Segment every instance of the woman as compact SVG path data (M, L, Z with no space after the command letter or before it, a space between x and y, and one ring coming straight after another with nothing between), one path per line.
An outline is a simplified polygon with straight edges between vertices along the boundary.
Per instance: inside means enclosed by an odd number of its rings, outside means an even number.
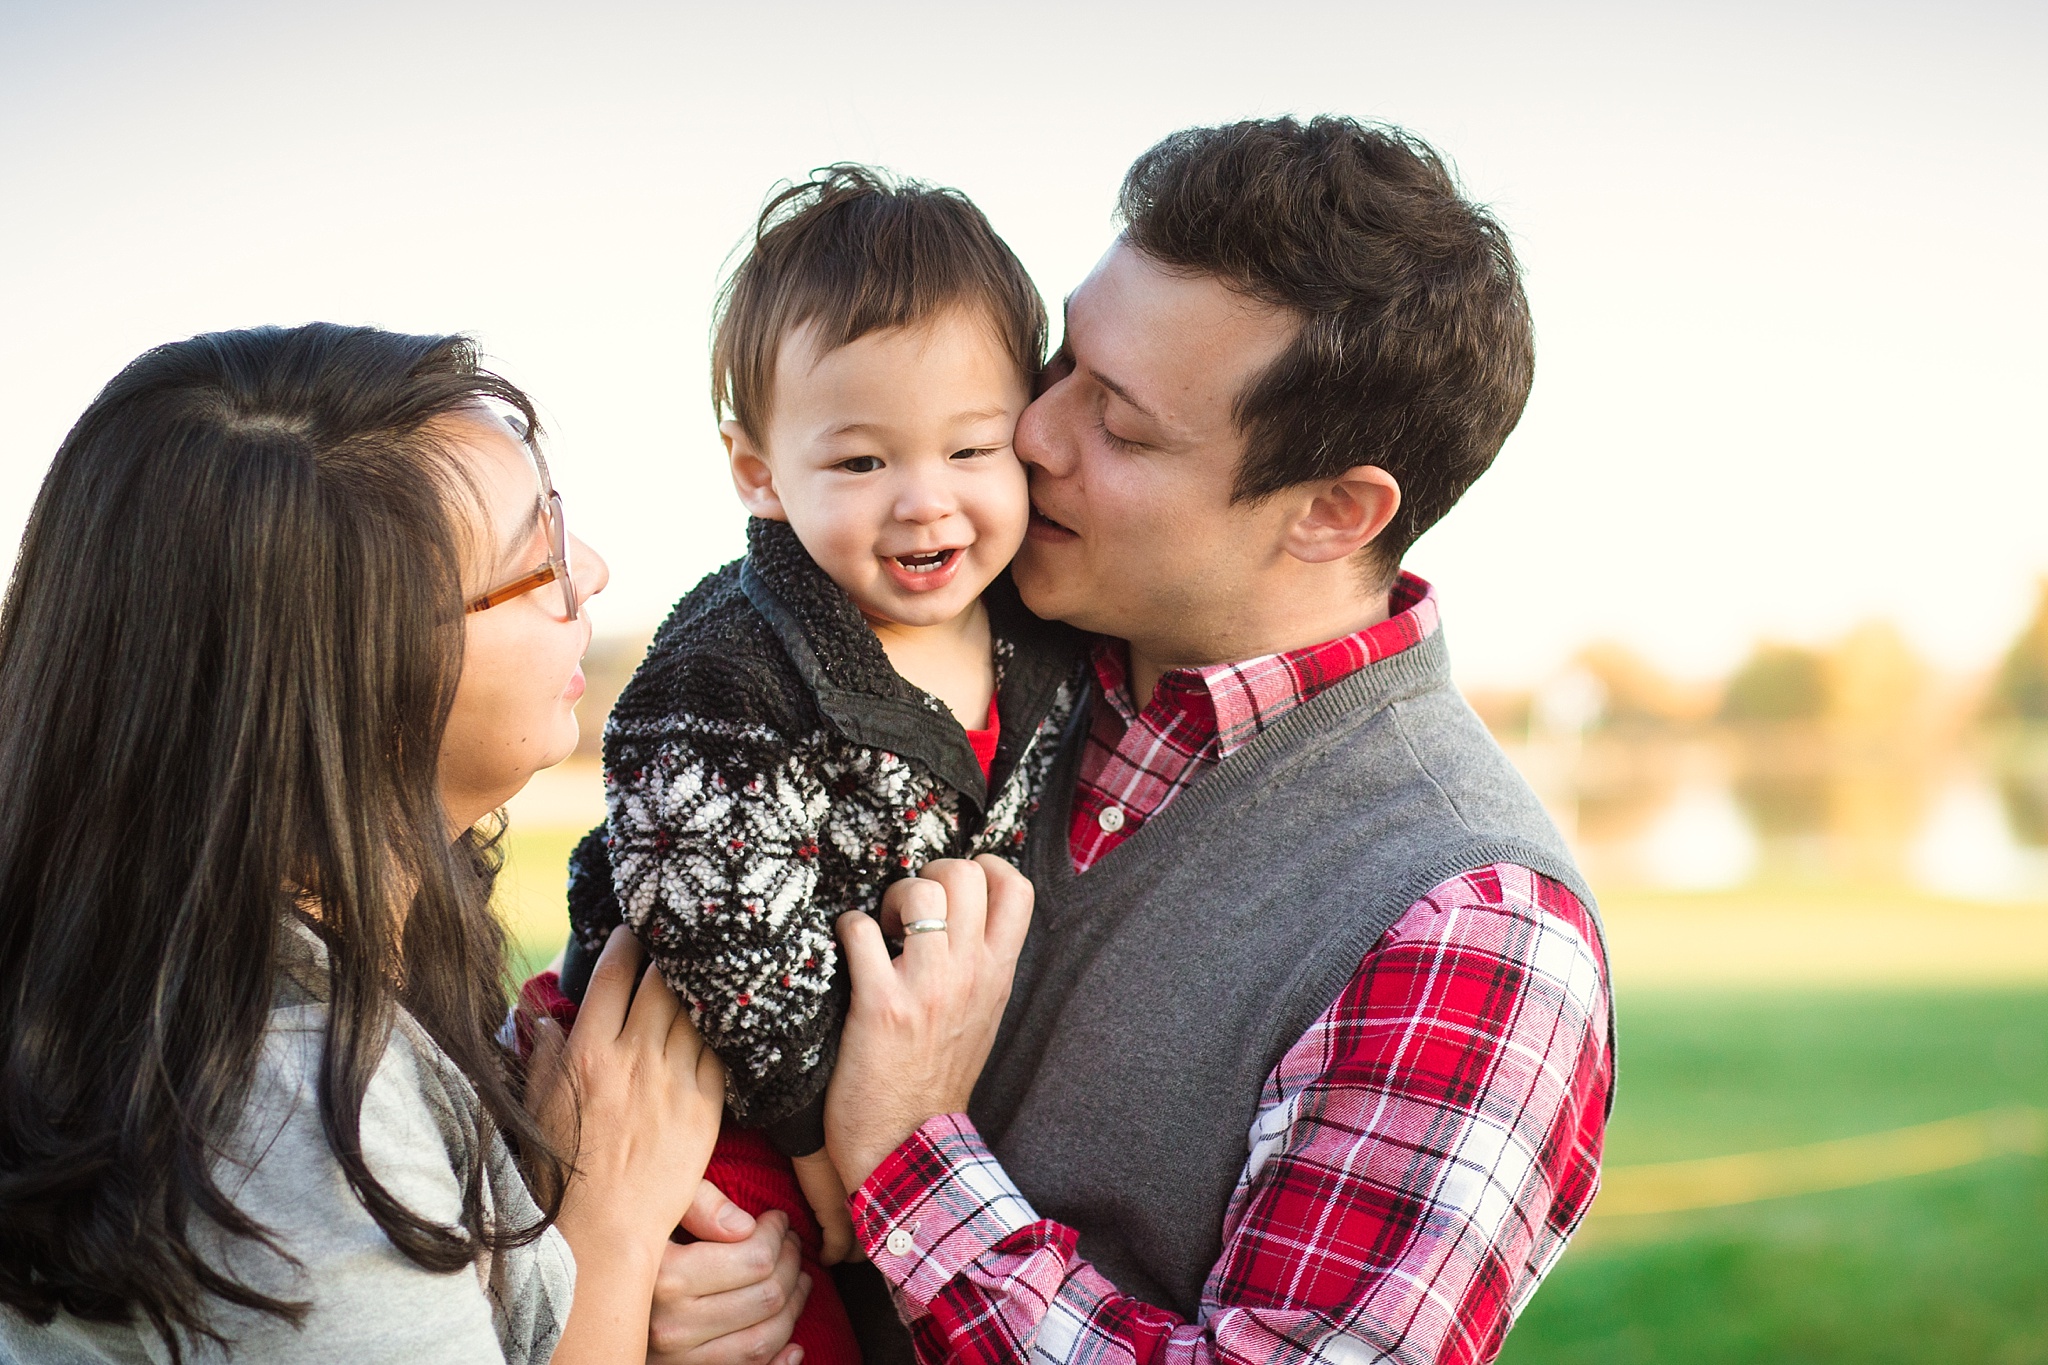
M149 352L108 385L64 441L39 495L0 620L0 1251L0 1359L639 1362L669 1233L689 1209L718 1126L724 1077L657 975L637 982L638 950L616 936L572 1041L546 1032L529 1078L493 1039L505 1012L506 942L487 905L496 856L480 822L575 745L587 598L605 585L604 561L567 534L524 395L479 367L467 342L320 325L204 336Z

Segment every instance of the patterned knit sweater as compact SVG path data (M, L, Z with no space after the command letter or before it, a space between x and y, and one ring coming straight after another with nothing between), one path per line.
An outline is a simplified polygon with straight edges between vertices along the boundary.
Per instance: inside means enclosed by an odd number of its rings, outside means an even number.
M877 912L883 888L933 859L993 853L1016 859L1080 688L1080 636L1029 614L1005 575L985 595L994 635L1000 742L986 781L963 729L945 705L900 677L851 599L817 567L787 524L756 519L749 523L747 556L709 575L677 605L615 706L604 737L608 822L585 839L571 860L572 957L589 958L621 918L631 925L728 1069L730 1113L796 1156L822 1145L822 1102L849 996L832 925L848 909Z

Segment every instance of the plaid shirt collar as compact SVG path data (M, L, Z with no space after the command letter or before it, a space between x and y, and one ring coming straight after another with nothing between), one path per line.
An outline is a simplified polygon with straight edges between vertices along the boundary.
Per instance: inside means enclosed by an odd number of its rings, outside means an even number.
M1098 638L1091 655L1101 694L1127 727L1138 722L1143 712L1174 715L1180 735L1200 737L1196 748L1213 761L1227 757L1293 708L1366 666L1410 648L1439 629L1438 603L1431 585L1413 574L1401 573L1391 593L1389 618L1357 633L1304 648L1236 662L1170 670L1162 676L1148 706L1139 709L1131 693L1127 644L1120 640Z

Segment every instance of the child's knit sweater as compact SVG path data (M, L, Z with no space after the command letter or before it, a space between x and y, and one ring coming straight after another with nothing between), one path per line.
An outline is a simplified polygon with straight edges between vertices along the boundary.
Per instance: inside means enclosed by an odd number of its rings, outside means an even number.
M748 556L711 574L677 605L614 708L605 736L606 825L588 836L571 862L572 946L591 955L621 918L631 925L729 1070L729 1111L742 1125L765 1128L783 1150L800 1155L822 1146L822 1100L848 998L832 924L846 910L877 911L884 887L933 859L995 853L1016 859L1079 690L1080 636L1025 611L1006 575L985 594L995 641L1000 742L986 782L963 729L943 704L900 677L851 599L817 567L786 523L751 521Z

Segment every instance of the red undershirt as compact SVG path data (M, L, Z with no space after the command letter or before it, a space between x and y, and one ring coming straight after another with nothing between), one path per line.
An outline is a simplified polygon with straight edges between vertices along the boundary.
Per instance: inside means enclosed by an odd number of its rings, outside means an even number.
M1000 721L996 698L992 695L985 729L965 731L966 736L986 781L989 777L1000 737Z

